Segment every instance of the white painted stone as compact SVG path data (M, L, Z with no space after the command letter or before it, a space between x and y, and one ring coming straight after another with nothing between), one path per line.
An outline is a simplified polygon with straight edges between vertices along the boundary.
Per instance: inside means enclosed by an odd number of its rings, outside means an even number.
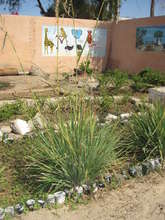
M124 113L120 115L121 120L129 119L132 115L132 113Z
M14 211L14 207L13 206L9 206L5 208L5 212L7 215L14 216L15 212Z
M34 127L36 127L42 129L46 127L46 121L44 117L38 112L32 120L33 122Z
M117 116L114 115L109 113L106 117L105 120L109 122L114 121L112 120L117 120Z
M11 128L13 132L17 134L24 135L30 132L31 131L29 126L27 122L23 120L19 119L14 120L11 124Z
M55 198L54 194L49 194L47 198L47 203L50 204L55 204Z
M65 192L61 191L57 192L54 194L55 199L57 204L60 205L64 204L66 195Z
M12 131L11 127L9 126L2 126L1 129L2 132L5 133L11 133Z
M82 186L78 186L74 188L76 189L75 190L77 193L78 194L80 195L83 194L83 187Z

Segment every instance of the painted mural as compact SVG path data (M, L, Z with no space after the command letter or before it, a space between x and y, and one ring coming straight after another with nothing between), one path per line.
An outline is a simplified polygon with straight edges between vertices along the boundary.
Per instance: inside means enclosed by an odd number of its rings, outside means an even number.
M82 51L82 56L87 56L89 52L91 57L104 57L106 53L107 31L106 29L99 28L95 30L90 28L75 28L68 26L60 26L59 29L59 34L57 34L57 26L43 26L42 29L42 52L43 56L56 56L57 54L57 40L59 43L59 56L76 56L77 53L81 53Z
M148 26L146 27L138 27L136 30L136 46L137 50L144 51L160 51L165 52L165 26Z

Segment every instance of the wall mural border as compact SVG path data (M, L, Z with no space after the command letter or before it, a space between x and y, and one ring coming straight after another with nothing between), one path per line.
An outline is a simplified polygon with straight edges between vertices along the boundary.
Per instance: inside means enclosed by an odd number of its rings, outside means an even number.
M160 25L158 26L145 26L137 27L136 30L136 47L137 51L150 51L165 52L165 25Z
M59 56L76 56L76 54L81 52L83 50L82 56L87 56L89 52L91 57L103 57L106 55L107 37L107 30L103 28L98 28L94 30L94 28L87 28L77 27L75 28L71 26L59 26L59 37L57 34L57 26L47 25L43 25L42 28L42 55L45 56L56 56L57 54L57 36L59 40Z

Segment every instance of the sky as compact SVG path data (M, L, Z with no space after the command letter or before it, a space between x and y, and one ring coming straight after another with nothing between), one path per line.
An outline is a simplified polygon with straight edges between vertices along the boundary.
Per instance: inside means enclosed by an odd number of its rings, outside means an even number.
M123 0L123 2L122 6L120 10L120 16L123 17L137 18L144 17L148 17L150 13L150 4L151 0ZM19 11L19 14L22 15L40 16L40 11L38 7L35 5L37 5L37 1L35 0L24 0L25 2ZM165 7L163 8L162 9L158 3L156 4L155 15L158 16L165 15ZM0 14L7 14L9 13L7 9L5 11L3 6L0 6ZM46 9L47 6L47 2L49 2L45 0L41 0ZM156 0L157 2L161 1L165 1L165 0Z

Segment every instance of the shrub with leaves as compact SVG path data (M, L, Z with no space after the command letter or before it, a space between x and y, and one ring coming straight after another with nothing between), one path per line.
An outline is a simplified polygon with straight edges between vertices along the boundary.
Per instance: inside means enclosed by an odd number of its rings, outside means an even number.
M33 149L32 156L28 160L28 170L35 186L38 190L51 191L68 188L83 184L91 184L98 176L103 175L105 170L110 167L116 158L116 151L119 141L119 135L116 134L116 126L99 127L94 113L90 104L85 102L84 99L74 98L70 101L69 118L67 122L63 114L59 113L58 116L58 132L54 132L54 128L49 127L46 132L42 133L40 132L36 141L33 142Z
M130 153L131 156L136 157L134 158L141 161L144 160L150 157L160 157L163 159L165 156L165 107L159 104L155 104L154 108L150 108L143 110L142 110L141 114L135 114L131 119L126 129L128 131L127 132L124 137L125 141L125 150Z

